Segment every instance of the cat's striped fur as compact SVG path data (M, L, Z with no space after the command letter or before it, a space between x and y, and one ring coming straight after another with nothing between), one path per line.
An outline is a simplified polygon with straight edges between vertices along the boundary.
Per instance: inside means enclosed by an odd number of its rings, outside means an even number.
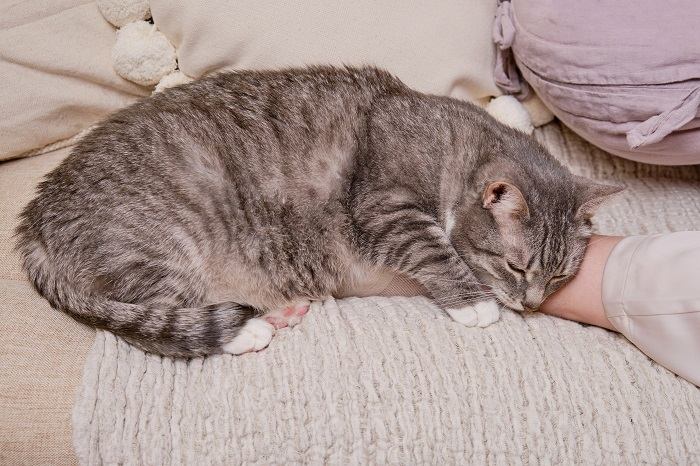
M17 242L30 280L51 305L88 324L110 330L146 350L166 355L189 357L221 352L248 320L302 299L323 299L357 276L385 268L417 279L443 308L456 309L494 297L510 307L533 307L575 272L590 232L587 218L596 202L607 190L575 178L530 138L500 124L472 104L413 91L386 72L377 69L319 67L262 72L224 72L154 95L113 115L88 134L39 187L38 195L23 211Z

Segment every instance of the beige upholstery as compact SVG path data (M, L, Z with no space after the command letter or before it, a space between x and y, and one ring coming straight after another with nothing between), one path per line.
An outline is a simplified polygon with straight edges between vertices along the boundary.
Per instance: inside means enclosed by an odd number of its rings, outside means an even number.
M72 136L111 112L135 101L138 96L148 95L150 91L120 78L113 70L111 60L111 49L115 39L115 30L100 14L94 2L85 0L31 0L19 2L0 2L0 102L2 110L0 121L0 160L16 157L25 152Z
M70 416L75 390L80 381L85 356L94 338L94 330L79 324L64 314L53 310L30 286L20 269L18 256L13 250L12 236L18 213L33 195L35 185L40 178L59 163L68 154L68 148L48 154L0 164L0 465L75 464L71 439Z

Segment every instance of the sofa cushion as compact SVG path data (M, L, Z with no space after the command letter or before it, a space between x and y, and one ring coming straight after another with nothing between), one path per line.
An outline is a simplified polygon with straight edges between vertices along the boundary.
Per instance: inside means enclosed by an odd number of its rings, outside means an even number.
M14 249L14 230L17 225L17 218L23 208L35 196L35 187L45 174L54 169L69 153L70 148L65 148L36 157L23 160L8 161L0 164L0 279L19 281L25 281L26 277L21 269L19 255Z
M3 111L0 120L0 160L16 157L23 153L72 136L113 111L133 102L140 96L149 94L149 90L122 79L112 70L111 49L115 39L115 30L100 14L94 2L83 0L63 0L57 1L31 0L20 2L5 2L0 8L0 74L2 81L0 88L0 103Z
M208 72L226 67L254 69L315 64L372 64L386 68L417 90L468 99L479 99L500 94L492 79L493 47L490 37L491 24L496 5L495 1L402 2L398 0L378 2L371 0L332 2L317 0L303 2L287 1L230 2L223 0L208 2L190 2L183 0L151 0L151 9L155 23L177 48L180 69L189 76L198 77Z
M700 3L692 0L679 0L670 5L650 0L635 3L634 8L624 2L604 0L592 8L587 4L571 0L554 2L543 0L514 0L503 2L499 7L494 33L500 48L507 49L510 45L521 74L551 110L572 129L601 148L620 156L644 162L671 165L700 163L700 116L700 30L696 27L700 19ZM499 83L512 91L519 88L500 76ZM505 66L506 74L515 79L514 73Z
M68 316L51 308L31 287L20 268L18 255L14 252L12 235L17 222L17 215L33 195L35 185L44 174L55 167L69 152L67 148L49 154L0 164L0 298L0 393L0 464L72 464L76 462L72 447L70 421L75 389L79 384L85 356L94 339L95 331L76 322Z

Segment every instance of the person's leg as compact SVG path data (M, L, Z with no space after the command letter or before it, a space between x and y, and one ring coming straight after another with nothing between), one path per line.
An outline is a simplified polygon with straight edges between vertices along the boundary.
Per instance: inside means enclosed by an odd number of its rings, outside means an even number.
M603 306L602 289L603 272L609 256L613 248L625 237L609 236L596 236L591 237L581 268L575 278L564 287L546 299L541 305L539 310L544 313L613 330L616 330L608 320Z
M700 386L700 365L697 360L700 350L700 232L678 232L664 235L621 237L595 237L591 240L579 273L570 283L546 300L541 307L542 312L619 331L652 359L694 384Z

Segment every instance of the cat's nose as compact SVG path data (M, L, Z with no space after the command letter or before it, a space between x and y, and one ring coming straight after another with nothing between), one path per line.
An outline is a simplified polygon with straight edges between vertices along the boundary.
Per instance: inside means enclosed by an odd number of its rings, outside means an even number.
M526 312L533 312L537 311L542 301L538 300L527 300L527 299L522 301L522 304Z
M523 306L526 311L532 312L537 311L544 297L544 290L532 289L526 292L526 296L522 301Z

